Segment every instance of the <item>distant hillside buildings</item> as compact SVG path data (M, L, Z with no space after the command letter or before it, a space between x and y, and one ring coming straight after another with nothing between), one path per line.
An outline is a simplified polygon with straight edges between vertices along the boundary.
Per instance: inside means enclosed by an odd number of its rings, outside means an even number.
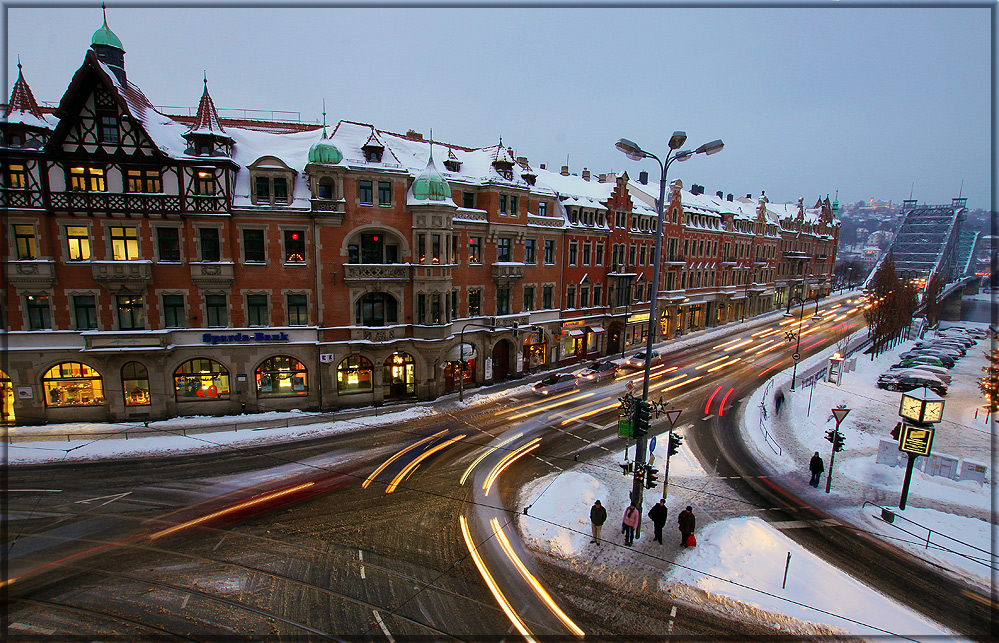
M622 353L644 342L648 318L658 187L624 174L577 175L533 165L502 143L480 149L430 141L415 131L399 134L344 120L329 128L308 124L219 118L206 82L196 116L164 114L127 77L122 43L105 24L94 33L90 49L55 110L39 108L22 73L18 74L2 126L2 196L8 240L4 295L8 348L1 378L5 421L22 423L143 419L298 408L327 409L409 398L431 399L457 389L461 376L469 386ZM793 298L827 293L840 229L828 197L813 205L769 203L767 199L704 194L699 185L687 192L675 181L668 197L656 333L661 340L773 310Z

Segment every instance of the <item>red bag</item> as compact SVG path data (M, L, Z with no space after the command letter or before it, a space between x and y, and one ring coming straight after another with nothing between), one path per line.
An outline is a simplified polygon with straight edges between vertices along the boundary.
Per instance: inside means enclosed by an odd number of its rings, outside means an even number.
M687 546L690 547L696 546L696 539L695 535L692 533L688 535L686 543Z

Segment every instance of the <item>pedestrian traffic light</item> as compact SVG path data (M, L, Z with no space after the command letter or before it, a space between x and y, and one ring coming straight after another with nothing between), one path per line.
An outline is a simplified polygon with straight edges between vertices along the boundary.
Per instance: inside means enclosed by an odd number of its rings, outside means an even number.
M659 469L655 469L648 465L646 465L645 489L652 489L657 486Z
M650 427L652 406L646 401L643 400L635 405L635 419L633 427L633 434L635 438L643 437L647 435Z
M634 473L634 477L640 487L644 482L644 475L645 471L644 467L637 467Z
M633 471L633 463L630 461L626 461L628 462L619 463L619 465L623 470L623 474L626 475Z
M845 437L841 432L835 431L835 440L833 443L834 447L834 452L839 452L843 450L845 446Z
M835 436L836 432L835 429L831 429L825 433L825 439L831 443L835 444Z
M669 435L668 456L676 455L680 446L682 445L683 438L680 434L670 433Z

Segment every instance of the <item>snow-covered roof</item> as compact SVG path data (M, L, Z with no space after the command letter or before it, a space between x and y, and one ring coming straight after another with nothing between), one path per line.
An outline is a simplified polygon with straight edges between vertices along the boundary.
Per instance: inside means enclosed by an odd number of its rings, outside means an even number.
M20 123L24 125L51 130L53 126L41 111L28 85L23 76L21 63L18 62L18 77L13 87L10 100L4 113L4 119L9 123Z

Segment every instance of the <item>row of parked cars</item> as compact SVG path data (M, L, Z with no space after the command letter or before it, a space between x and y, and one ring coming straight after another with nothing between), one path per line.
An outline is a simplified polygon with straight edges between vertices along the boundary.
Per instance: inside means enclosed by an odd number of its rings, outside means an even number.
M549 397L575 388L581 384L602 381L613 378L623 366L609 360L601 360L594 362L586 368L571 374L554 374L543 379L532 387L532 392L539 397ZM624 367L634 369L645 369L646 352L642 351L624 361ZM650 352L652 368L663 363L663 356L655 351Z
M984 330L953 327L937 331L935 338L917 342L915 348L900 355L900 361L879 377L878 387L893 391L910 391L916 388L925 387L940 395L946 395L951 381L949 371L961 357L965 355L968 349L976 344L977 340L988 337Z

